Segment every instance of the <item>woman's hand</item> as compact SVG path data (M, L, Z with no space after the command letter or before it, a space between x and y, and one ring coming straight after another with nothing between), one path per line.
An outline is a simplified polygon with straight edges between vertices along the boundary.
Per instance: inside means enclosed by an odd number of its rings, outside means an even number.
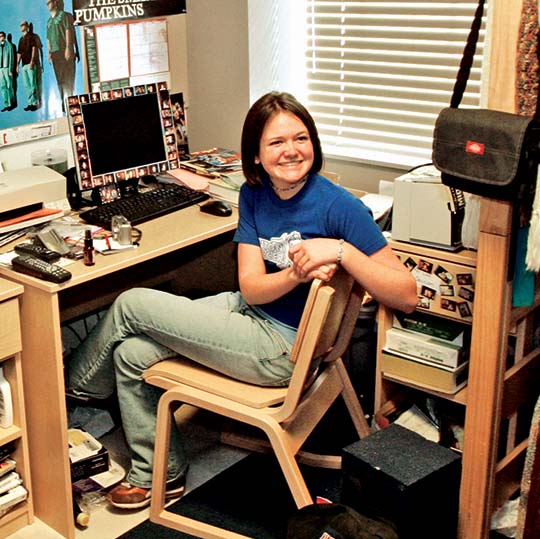
M312 270L306 274L298 271L294 264L292 268L293 273L293 277L300 282L304 283L312 281L314 279L320 279L321 281L328 282L334 275L338 268L338 264L332 263L334 264L326 264Z
M289 257L293 263L293 267L296 273L301 276L311 276L311 278L318 278L325 281L329 280L333 276L337 269L338 265L336 264L339 248L339 240L326 238L316 238L298 242L289 247Z
M315 238L296 243L289 248L289 256L293 263L293 269L298 275L312 278L317 277L326 280L335 272L339 264L338 260L347 272L370 293L373 298L391 308L398 309L405 312L411 312L415 309L417 300L415 279L387 245L371 255L367 256L350 244L336 239L322 238Z

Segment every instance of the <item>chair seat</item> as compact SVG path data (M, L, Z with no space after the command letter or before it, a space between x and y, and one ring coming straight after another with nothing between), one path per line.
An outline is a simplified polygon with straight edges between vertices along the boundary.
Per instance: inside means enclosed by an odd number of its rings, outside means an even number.
M182 357L161 361L146 370L142 377L148 382L167 390L179 383L205 391L211 394L217 395L247 406L257 409L267 408L282 403L287 395L288 387L271 387L257 386L227 377L222 374Z

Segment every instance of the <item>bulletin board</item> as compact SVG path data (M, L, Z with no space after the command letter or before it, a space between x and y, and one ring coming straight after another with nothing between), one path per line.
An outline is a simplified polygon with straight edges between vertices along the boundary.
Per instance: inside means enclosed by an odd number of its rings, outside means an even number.
M170 84L169 75L170 70L169 59L167 19L152 19L147 20L101 24L84 27L84 37L88 63L88 80L91 91L109 90L121 87L161 81L166 81Z

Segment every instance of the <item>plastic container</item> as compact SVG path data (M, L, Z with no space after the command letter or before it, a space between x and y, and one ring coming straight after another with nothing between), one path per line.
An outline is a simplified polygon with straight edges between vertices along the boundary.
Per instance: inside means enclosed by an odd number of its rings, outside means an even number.
M3 369L4 368L0 367L0 427L7 428L12 426L13 422L13 408L11 390L9 383L5 378L3 373Z

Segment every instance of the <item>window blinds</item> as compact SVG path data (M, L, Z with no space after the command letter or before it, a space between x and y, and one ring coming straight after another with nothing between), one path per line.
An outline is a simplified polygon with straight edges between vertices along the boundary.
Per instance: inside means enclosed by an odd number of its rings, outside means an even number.
M433 128L438 112L449 103L459 64L477 5L475 1L457 0L449 2L395 0L391 1L307 0L307 104L316 121L326 155L411 166L431 161L431 152ZM466 107L478 107L480 102L480 85L485 33L484 24L479 39L475 59L462 105Z

